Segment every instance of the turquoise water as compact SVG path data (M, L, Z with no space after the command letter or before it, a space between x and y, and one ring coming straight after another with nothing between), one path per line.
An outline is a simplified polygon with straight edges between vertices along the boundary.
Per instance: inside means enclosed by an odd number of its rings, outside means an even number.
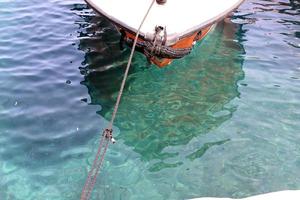
M272 1L248 0L225 22L218 25L203 42L195 47L191 55L177 61L162 70L150 65L141 54L136 52L117 119L115 130L117 144L111 145L91 199L184 199L207 196L228 197L244 197L267 192L289 189L300 189L300 15L300 5L298 1L276 0ZM69 200L78 199L97 147L99 135L110 118L129 53L129 49L119 50L119 35L110 23L90 10L83 1L75 0L0 0L0 200L35 200L42 199Z

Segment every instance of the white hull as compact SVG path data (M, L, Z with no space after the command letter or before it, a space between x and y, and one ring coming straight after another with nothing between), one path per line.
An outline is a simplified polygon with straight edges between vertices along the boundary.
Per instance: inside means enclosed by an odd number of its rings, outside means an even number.
M272 193L264 194L250 197L241 199L239 200L299 200L300 198L300 190L289 190L285 191L275 192ZM194 200L233 200L235 199L227 198L215 198L203 197L205 198L201 198L193 199ZM235 200L237 200L236 198Z
M156 26L166 27L167 33L167 45L171 45L177 42L179 39L184 37L192 32L205 28L207 26L211 25L217 21L222 19L229 14L241 4L245 0L211 0L207 1L199 0L167 0L167 4L161 5L155 4L151 10L141 30L141 35L145 38L151 40L153 39L154 30ZM95 10L105 16L113 22L133 32L136 32L146 12L152 1L153 0L86 0Z

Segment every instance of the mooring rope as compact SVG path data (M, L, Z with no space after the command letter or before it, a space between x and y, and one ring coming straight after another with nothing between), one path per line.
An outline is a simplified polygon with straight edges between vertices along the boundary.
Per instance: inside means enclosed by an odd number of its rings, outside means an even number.
M97 176L104 160L105 155L110 142L114 142L113 135L113 125L119 106L125 84L127 79L133 56L141 28L143 25L148 15L156 0L152 0L152 2L147 11L137 31L131 51L127 65L121 85L120 89L115 106L113 112L111 120L108 126L103 132L102 136L100 137L99 146L92 166L90 171L89 171L87 179L86 179L84 187L83 187L80 200L88 200L90 197L92 193L94 186L96 182Z

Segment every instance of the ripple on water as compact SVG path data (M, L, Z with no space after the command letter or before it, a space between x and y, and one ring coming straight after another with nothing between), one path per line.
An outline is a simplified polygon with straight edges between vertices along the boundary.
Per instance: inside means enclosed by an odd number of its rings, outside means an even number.
M300 93L299 50L299 3L295 1L281 1L249 0L244 3L232 17L232 22L220 23L201 44L196 45L191 55L176 61L167 68L159 69L149 65L140 53L135 54L132 66L116 122L116 136L118 143L110 148L93 196L94 199L184 199L203 196L242 197L271 191L300 188L299 167ZM111 24L101 16L97 16L81 1L46 0L42 2L37 0L0 1L0 177L0 199L77 199L98 145L98 137L110 118L129 53L129 49L119 50L119 35Z

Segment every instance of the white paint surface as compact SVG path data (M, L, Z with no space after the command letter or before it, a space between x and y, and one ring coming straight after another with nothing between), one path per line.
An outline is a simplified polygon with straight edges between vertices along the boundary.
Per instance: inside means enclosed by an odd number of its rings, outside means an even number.
M200 0L167 0L167 3L163 5L158 5L156 2L152 9L141 30L141 35L152 35L156 24L167 28L168 40L174 39L174 37L179 37L188 33L192 30L200 28L214 21L218 18L223 17L239 5L244 0L210 0L206 1ZM96 10L112 20L134 31L137 30L146 12L152 1L153 0L85 0Z
M239 200L300 200L300 190L288 190L286 191L274 192L272 193L264 194L250 197L241 199ZM197 198L192 200L233 200L230 198L216 198L206 197L204 198ZM236 198L235 200L237 200Z

